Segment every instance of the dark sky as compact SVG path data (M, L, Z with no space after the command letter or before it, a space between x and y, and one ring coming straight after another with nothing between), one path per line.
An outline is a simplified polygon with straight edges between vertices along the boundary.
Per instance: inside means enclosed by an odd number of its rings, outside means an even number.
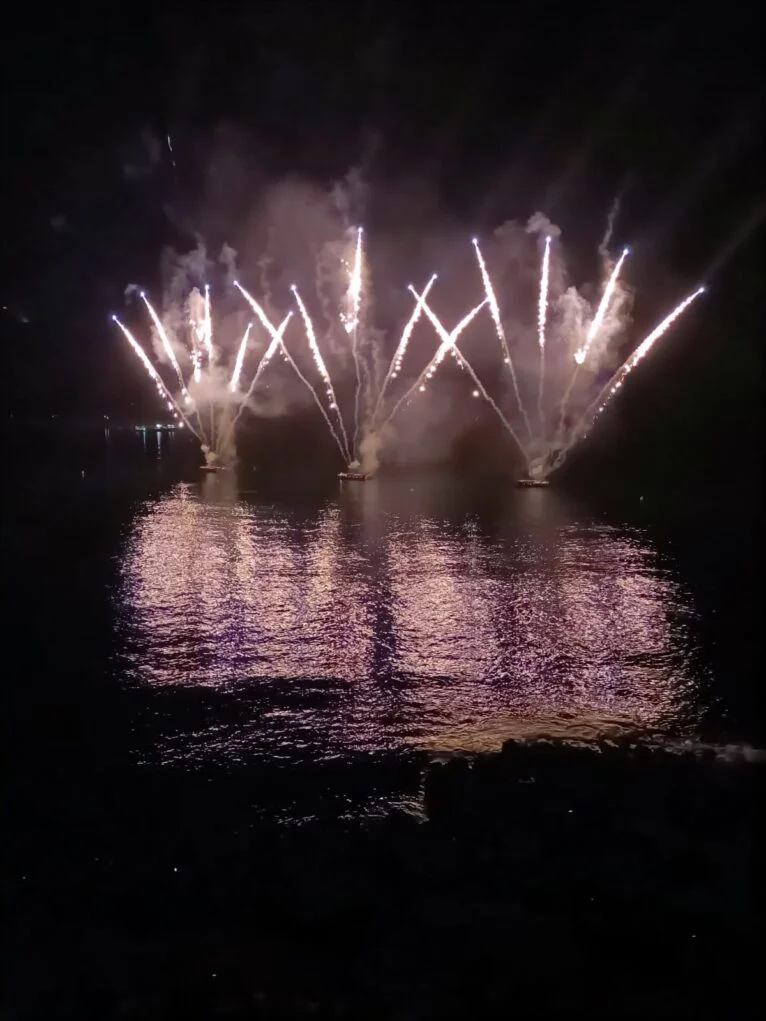
M764 208L760 144L762 27L754 5L674 3L464 5L282 2L225 6L217 15L212 5L100 6L85 12L60 4L44 14L32 4L3 37L5 269L2 282L3 345L13 351L9 399L20 407L33 398L66 406L65 392L84 407L118 403L129 385L138 394L145 381L125 382L125 357L107 326L107 314L121 302L126 281L154 278L164 243L187 244L173 210L210 214L211 162L229 182L233 165L258 167L237 184L242 190L295 171L327 184L363 164L373 194L381 197L404 181L421 180L442 208L472 231L541 209L562 227L573 250L595 248L615 193L624 192L619 237L636 245L634 272L658 293L657 307L701 278L739 231L746 239L715 273L707 316L711 324L732 323L745 356L756 358L761 314L750 292L760 287L760 229L747 233ZM164 139L171 134L177 166L173 168ZM735 372L725 386L736 389Z

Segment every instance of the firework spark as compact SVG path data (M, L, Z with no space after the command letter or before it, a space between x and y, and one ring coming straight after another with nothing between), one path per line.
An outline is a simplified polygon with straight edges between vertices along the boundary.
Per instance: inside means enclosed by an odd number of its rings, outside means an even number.
M473 393L474 398L481 395L495 411L505 429L513 439L519 449L523 455L524 450L523 446L515 431L495 401L489 394L471 365L459 349L456 342L460 333L453 340L428 304L424 301L423 306L425 313L434 327L441 341L442 347L447 346L460 365L468 371L477 388Z
M341 313L341 320L351 339L351 347L356 379L354 402L354 428L352 440L352 448L356 451L358 435L360 426L360 402L362 386L362 368L360 362L358 339L363 279L362 267L363 263L362 228L358 227L354 260L351 270L347 295L345 300L346 311Z
M163 398L174 417L181 419L201 441L201 436L191 425L165 384L143 349L127 327L121 322L117 316L113 315L112 320L119 328L135 353L144 366L148 374L154 383L159 394Z
M551 295L551 242L556 229L551 226L541 258L536 332L519 329L518 345L535 338L536 360L522 349L517 378L494 289L476 239L473 243L484 289L484 298L448 332L427 302L437 275L433 275L420 294L410 285L416 304L403 330L380 387L365 394L365 435L383 432L398 410L416 394L424 393L447 354L471 377L473 398L483 397L496 413L506 431L523 455L529 476L541 479L560 466L572 446L582 438L624 383L626 377L685 310L704 290L700 288L684 300L643 340L593 400L591 396L602 346L595 343L599 335L626 328L628 318L620 312L622 300L616 300L617 282L629 250L625 249L612 269L595 312L572 286L565 292ZM292 289L304 329L305 338L323 384L327 401L309 380L283 341L292 312L276 328L258 301L238 283L234 282L270 338L244 397L239 389L253 324L249 324L237 346L231 375L224 390L216 363L226 352L214 346L210 288L206 286L203 300L196 290L190 299L192 329L187 338L194 385L189 391L179 356L184 347L158 315L145 294L141 293L162 347L159 358L170 363L180 388L177 399L132 333L117 318L113 318L148 373L167 408L199 438L210 464L234 459L233 432L267 365L279 351L311 394L343 459L352 464L360 428L361 380L373 381L377 374L363 360L377 354L371 341L362 350L357 344L364 283L362 229L357 230L355 255L342 308L337 315L351 341L356 377L353 441L350 445L329 368L319 348L313 323L297 287ZM487 304L510 373L518 413L513 418L504 411L502 398L494 400L457 344L459 337ZM440 341L426 366L378 425L390 385L399 375L415 326L423 314L427 317ZM552 382L561 379L565 367L570 371L573 348L575 367L560 404L559 431L550 443L545 436L546 413L555 408ZM537 405L542 433L534 439L519 383L525 393L537 393ZM568 400L579 383L572 404L580 417L574 427L564 421ZM203 427L198 404L202 401L210 417L209 438ZM324 302L322 307L329 323L338 323L335 310ZM181 404L200 421L198 429L192 427ZM526 427L530 442L522 444L519 433ZM557 311L550 316L549 303Z
M520 395L516 373L507 340L493 286L480 249L477 238L473 238L472 242L477 258L484 288L497 335L501 343L504 354L504 362L508 365L511 375L515 395L519 409L525 421L526 427L531 439L532 429Z
M414 310L406 324L380 389L372 417L373 422L376 419L388 385L391 379L397 378L411 336L415 326L421 315L428 295L438 275L434 273L427 283L422 293L418 298ZM414 292L414 288L410 285L410 290Z
M450 333L444 332L440 345L435 354L413 384L407 391L396 403L384 422L382 428L390 422L403 403L409 399L416 390L425 391L425 380L430 378L447 353L453 349L457 339L487 303L486 298L463 317ZM420 301L421 297L410 284L409 289L416 299L416 301ZM421 305L426 309L426 304L424 300Z
M656 342L697 298L705 292L704 285L685 298L639 345L618 370L593 403L598 406L598 413L602 412L609 401L621 387L625 379L633 369L648 353Z
M196 416L200 430L204 435L204 430L200 416L195 404L185 384L182 371L166 331L154 308L144 292L140 291L140 296L144 302L159 336L165 352L174 369L180 385L184 403Z
M616 286L620 271L630 249L626 247L623 251L612 272L586 337L584 344L574 353L574 359L578 366L584 363L593 341L598 334Z
M253 324L252 322L248 324L239 347L235 364L230 383L230 391L234 394L237 390L240 376L242 371L247 344Z
M335 411L338 421L348 461L350 462L352 458L342 418L331 379L317 342L313 324L296 286L292 285L291 290L296 300L305 327L307 339L315 362L326 388L326 392L330 403L330 408Z
M353 334L359 323L359 316L361 304L362 286L362 260L363 256L362 241L363 230L360 226L357 231L357 237L354 261L351 271L346 301L347 310L341 313L341 320L347 333Z
M214 359L213 336L213 332L211 312L210 293L209 285L205 285L205 312L203 338L208 358L209 363L212 364Z
M544 438L545 424L545 418L543 408L543 399L545 368L545 331L547 312L549 280L550 248L552 237L546 236L542 266L538 308L538 341L540 352L540 364L538 394L538 411Z
M704 286L699 288L680 302L640 344L615 373L588 407L572 430L567 444L557 451L548 468L549 473L560 467L569 451L576 443L584 437L611 400L621 389L627 376L683 313L705 290Z

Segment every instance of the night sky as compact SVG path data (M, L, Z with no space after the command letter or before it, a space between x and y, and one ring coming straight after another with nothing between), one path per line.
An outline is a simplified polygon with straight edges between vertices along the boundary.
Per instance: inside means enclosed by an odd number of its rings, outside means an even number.
M296 172L328 188L355 166L362 169L372 197L371 232L405 190L426 225L431 207L472 233L541 209L562 228L568 249L583 260L596 249L614 195L623 194L615 243L635 246L631 276L642 296L636 320L654 322L688 290L707 278L705 306L636 377L600 446L619 445L650 462L667 455L667 434L677 434L681 451L716 450L716 467L754 451L760 381L762 288L761 25L754 6L717 4L708 14L695 3L579 5L484 5L304 3L283 1L215 15L209 5L94 8L82 13L63 4L45 14L32 6L7 29L3 45L5 269L2 280L2 344L9 362L4 406L21 416L33 409L68 414L125 413L132 401L148 408L153 393L108 322L108 313L122 308L126 282L156 283L162 246L192 247L195 230L229 242L259 186ZM175 168L165 141L171 135Z

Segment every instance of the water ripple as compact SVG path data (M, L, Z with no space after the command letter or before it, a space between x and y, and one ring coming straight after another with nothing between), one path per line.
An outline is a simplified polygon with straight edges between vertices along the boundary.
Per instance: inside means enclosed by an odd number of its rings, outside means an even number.
M434 494L397 483L373 482L343 490L338 498L307 510L271 504L237 489L234 477L210 476L200 486L183 484L138 509L123 548L116 604L121 655L128 681L174 701L171 711L154 717L142 736L144 756L192 765L209 761L239 762L257 755L300 757L408 747L438 749L492 747L514 732L608 732L616 728L683 729L695 720L699 670L691 626L696 610L673 570L642 531L582 519L553 492L515 492L491 523L448 514ZM206 694L201 704L185 713L182 699L194 691Z

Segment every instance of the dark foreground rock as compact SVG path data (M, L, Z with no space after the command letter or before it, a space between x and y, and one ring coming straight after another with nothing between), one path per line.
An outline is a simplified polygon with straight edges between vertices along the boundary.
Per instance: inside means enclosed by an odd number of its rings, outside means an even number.
M6 887L5 1018L467 1018L580 1016L677 1018L754 1016L759 930L754 878L758 764L614 745L580 750L553 744L508 744L501 754L428 767L423 785L427 822L398 811L373 823L311 821L289 827L253 822L244 803L148 790L120 807L118 789L99 822L86 813L68 827L63 819L77 816L75 791L54 828L29 815L17 841Z

